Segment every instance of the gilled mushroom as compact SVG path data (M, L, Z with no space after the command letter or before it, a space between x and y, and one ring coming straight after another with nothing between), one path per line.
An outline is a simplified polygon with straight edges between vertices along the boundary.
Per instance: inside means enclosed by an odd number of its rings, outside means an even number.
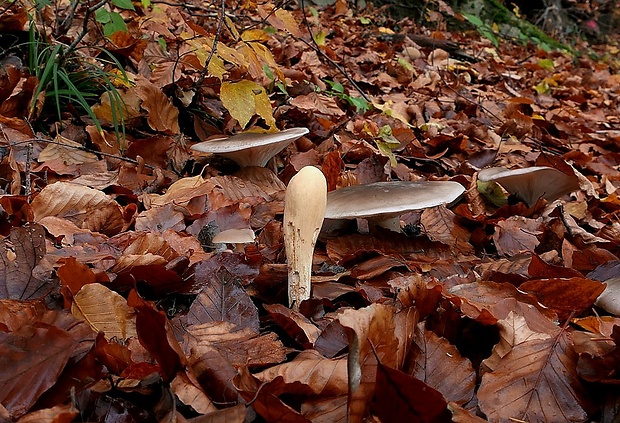
M271 133L257 133L247 132L228 137L219 138L206 141L195 144L191 148L196 151L221 155L234 161L241 167L255 166L264 167L271 158L291 143L310 131L306 128L299 127Z
M526 202L529 207L533 206L541 197L550 202L564 195L579 189L579 185L577 176L564 173L554 168L543 166L534 166L529 168L510 170L501 167L489 168L481 170L478 174L478 180L482 182L495 182L502 186L505 190Z
M228 229L218 233L212 239L212 243L217 244L234 244L236 252L243 252L243 244L249 243L253 243L255 240L255 234L253 230L248 228L249 229Z
M377 227L382 227L400 233L400 215L408 212L455 202L465 191L464 187L457 182L447 181L420 181L416 182L404 181L393 181L351 186L335 190L328 193L325 217L327 224L327 219L346 219L363 218L367 219L371 230Z
M322 225L326 207L327 187L326 179L320 170L312 166L305 166L290 181L285 193L284 224L284 232L285 248L288 265L288 283L289 305L297 311L301 302L310 298L311 286L311 270L315 244Z

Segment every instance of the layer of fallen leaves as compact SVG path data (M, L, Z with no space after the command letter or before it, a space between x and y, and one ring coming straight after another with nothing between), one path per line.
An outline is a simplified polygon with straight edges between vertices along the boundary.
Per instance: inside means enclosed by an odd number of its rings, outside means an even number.
M226 31L217 33L217 21L198 3L193 16L168 3L126 14L130 34L112 36L107 47L125 60L134 85L121 88L127 120L127 151L109 128L101 132L71 111L54 141L33 132L24 115L35 86L16 57L4 58L0 78L0 124L2 140L0 171L6 187L0 198L0 410L1 421L365 422L370 417L384 422L507 421L550 422L617 421L620 356L620 312L617 305L620 244L620 152L620 77L603 61L544 52L532 46L506 44L495 50L487 40L446 30L439 14L431 14L439 30L430 33L404 20L397 27L428 39L459 41L476 62L458 62L445 51L404 38L385 37L397 25L376 13L353 14L342 1L315 14L260 6L254 20L266 19L276 33L229 20ZM316 250L312 297L296 312L285 307L287 276L282 230L284 184L303 166L320 166L330 189L387 180L454 180L469 188L463 201L451 208L439 207L402 216L405 233L366 234L363 226L322 238ZM530 208L512 197L498 208L476 190L476 173L485 166L525 167L537 164L573 172L579 177L581 190L550 204L541 201ZM272 161L270 169L238 169L221 159L190 157L188 145L216 133L277 124L280 128L305 125L311 132ZM335 97L325 79L342 82L349 97L360 96L327 58L338 63L372 100L374 110L357 115L345 97ZM214 233L233 228L255 230L257 242L243 246L211 244ZM110 113L110 99L103 96L94 111L103 122ZM100 33L93 27L82 42L96 42ZM86 144L103 156L75 149ZM9 11L18 19L23 11L16 6ZM321 53L312 48L309 28ZM118 160L123 153L135 162Z

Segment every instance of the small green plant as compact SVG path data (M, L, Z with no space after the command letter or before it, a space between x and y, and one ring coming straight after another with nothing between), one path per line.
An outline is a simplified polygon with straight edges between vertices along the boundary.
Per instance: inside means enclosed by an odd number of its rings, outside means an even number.
M96 103L104 92L108 94L112 107L112 124L119 140L124 140L125 127L122 113L124 105L122 97L114 84L119 79L127 81L126 76L121 65L116 58L105 49L100 49L100 56L97 61L88 59L86 55L82 56L78 48L71 48L59 43L47 42L39 39L34 24L30 26L29 52L29 68L31 73L36 76L39 81L34 93L34 100L30 106L29 115L31 119L34 115L40 95L44 95L43 108L51 108L56 110L59 120L62 120L62 112L70 104L87 114L93 121L99 132L104 133L100 122L92 109L92 105ZM105 64L120 70L120 74L108 72L103 68ZM120 142L122 148L125 142Z
M493 28L487 23L481 20L478 16L472 14L466 13L461 14L473 25L479 33L490 41L495 47L499 47L499 39L495 34Z
M122 17L118 12L110 11L103 7L95 10L95 18L98 23L102 24L104 32L104 35L109 36L116 32L120 31L127 32L127 27ZM118 8L128 10L135 10L131 0L111 0L111 3Z
M362 114L368 111L372 108L372 105L365 100L364 98L360 97L353 97L345 93L344 86L340 83L333 81L327 80L323 81L329 86L329 90L324 91L327 94L336 97L344 101L350 105L350 106L355 107L355 111Z

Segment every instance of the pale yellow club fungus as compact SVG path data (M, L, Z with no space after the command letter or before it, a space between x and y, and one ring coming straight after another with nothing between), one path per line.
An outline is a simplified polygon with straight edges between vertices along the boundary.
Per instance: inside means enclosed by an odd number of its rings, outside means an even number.
M314 248L324 219L327 197L327 185L325 177L318 168L311 166L305 166L290 181L285 193L284 222L284 232L285 248L288 265L288 291L290 307L297 311L302 301L310 298L311 288L311 273Z

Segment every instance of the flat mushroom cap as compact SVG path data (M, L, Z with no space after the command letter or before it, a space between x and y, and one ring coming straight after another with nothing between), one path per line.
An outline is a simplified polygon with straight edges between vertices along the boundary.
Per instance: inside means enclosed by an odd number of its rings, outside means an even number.
M478 179L482 182L495 182L499 184L510 193L517 196L522 199L530 206L534 205L539 198L543 198L550 202L553 201L563 195L579 189L578 178L574 175L568 175L554 168L543 166L536 166L527 168L510 170L501 167L489 168L481 170L478 175Z
M241 243L250 243L255 241L255 233L250 229L230 229L217 233L212 239L212 243L232 243L236 244Z
M462 185L456 182L448 181L420 181L416 182L404 181L393 181L351 186L335 190L328 193L325 219L343 219L385 217L397 216L406 212L452 203L458 199L465 191Z
M306 128L297 127L271 133L257 133L247 132L228 137L219 138L206 141L195 144L191 148L197 151L208 153L218 154L233 160L242 167L251 166L257 166L261 167L265 166L272 157L294 141L310 131Z

